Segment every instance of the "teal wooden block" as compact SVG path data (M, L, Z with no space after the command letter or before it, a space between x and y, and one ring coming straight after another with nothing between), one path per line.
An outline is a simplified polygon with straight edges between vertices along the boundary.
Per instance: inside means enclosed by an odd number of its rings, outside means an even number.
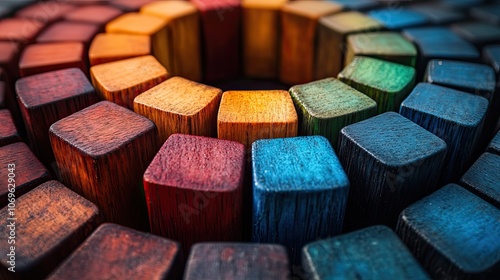
M324 280L331 279L345 280L352 279L371 279L375 280L398 279L430 279L427 274L412 255L399 238L390 228L383 226L374 226L368 228L325 240L316 241L305 246L303 250L302 265L307 273L308 279Z
M411 27L420 26L427 24L429 20L425 15L417 11L410 10L406 8L399 7L397 10L393 9L384 8L368 12L368 15L378 21L382 24L388 29L393 30L399 30L405 28Z
M498 131L489 144L486 151L494 154L500 155L500 131Z
M388 112L343 128L339 140L339 157L342 164L345 168L351 183L351 187L345 221L347 230L356 229L370 225L383 224L394 227L400 212L407 206L435 190L437 185L446 151L446 145L444 141L409 120L394 112Z
M334 78L330 78L295 86L289 89L299 117L299 135L321 135L325 137L329 140L333 147L337 147L338 135L341 129L346 126L374 116L377 111L377 103L362 93Z
M460 184L467 189L485 200L500 209L500 156L489 153L484 153L464 175L460 180Z
M496 279L500 273L500 210L461 187L453 184L449 184L427 197L410 206L401 213L396 231L401 238L427 271L433 279Z
M477 7L473 7L470 12L471 16L477 20L486 22L492 24L500 25L500 3L495 3L493 4L485 5Z
M487 44L500 43L500 27L491 24L479 22L467 22L465 23L458 23L451 25L451 29L460 36L466 40L470 42L480 49Z
M397 111L401 103L411 91L415 82L415 69L411 67L378 59L367 57L356 56L353 60L338 76L339 80L347 84L370 97L377 103L377 112L381 113L389 111Z
M467 16L462 11L451 9L438 5L435 3L423 3L421 4L415 4L408 7L409 10L415 11L420 13L426 16L430 22L435 25L439 25L448 24L464 20Z

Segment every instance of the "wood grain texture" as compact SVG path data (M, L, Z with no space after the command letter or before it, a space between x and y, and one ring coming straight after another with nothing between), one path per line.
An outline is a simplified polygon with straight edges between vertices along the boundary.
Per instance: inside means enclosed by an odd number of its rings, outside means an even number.
M450 9L447 8L435 3L417 3L419 4L414 4L408 7L409 10L417 12L424 15L428 20L431 24L438 25L443 25L466 20L466 14L460 10Z
M411 67L369 57L355 56L351 63L338 74L338 79L370 97L377 102L377 113L383 113L389 111L398 111L400 104L408 95L411 91L415 83L415 69Z
M65 3L61 3L57 1L47 1L43 2L37 2L30 5L20 10L16 13L16 17L39 21L42 23L54 22L62 17L67 13L75 9L75 6Z
M339 158L347 173L351 183L351 187L346 215L346 230L358 229L367 226L381 224L394 228L399 214L403 209L436 189L446 154L446 143L434 135L407 119L396 113L389 112L343 128L339 140Z
M96 204L101 211L106 221L113 222L141 230L148 230L147 212L142 184L142 175L158 150L157 132L154 125L151 121L120 106L106 101L102 101L61 120L52 125L50 129L50 139L62 181L78 193Z
M305 246L303 249L302 265L310 279L326 280L327 279L381 279L430 279L427 274L398 237L391 229L385 226L373 226L365 229L353 232L336 237L311 243Z
M284 5L281 10L282 14L281 24L282 32L280 60L280 81L290 85L306 83L312 81L314 77L314 56L315 50L316 30L318 23L320 17L336 13L341 11L342 7L341 5L325 1L292 1Z
M289 263L286 250L282 245L262 244L228 243L201 243L194 246L189 257L184 277L185 280L208 279L268 279L283 280L288 279L289 271Z
M179 77L174 77L141 94L134 99L134 111L139 114L151 119L156 125L158 129L160 143L164 143L171 134L178 133L212 137L216 137L217 133L217 115L222 95L222 90L201 84Z
M143 35L114 34L112 33L103 33L97 35L92 42L89 49L89 60L91 66L136 57L143 56L151 54L151 40L149 36Z
M451 183L438 191L405 209L401 214L396 231L403 241L433 278L438 279L448 278L461 279L494 279L495 275L499 275L500 267L500 211L493 206L464 189Z
M153 160L144 174L144 185L149 214L152 233L176 240L180 242L186 255L194 243L205 241L240 241L242 236L243 188L243 181L245 170L245 150L242 144L231 141L188 135L174 134L165 143Z
M10 111L6 109L0 109L0 123L2 124L0 127L0 147L3 146L13 143L22 141L19 135L11 115Z
M106 279L176 279L176 272L180 271L180 258L179 245L175 242L114 224L106 224L102 225L65 260L47 279L54 280L79 279L83 280Z
M384 27L390 30L400 30L404 28L414 27L423 25L428 23L428 17L421 13L421 12L400 7L397 8L397 12L393 9L385 7L377 10L373 10L367 13L367 15L381 23Z
M36 42L40 43L59 42L80 42L88 47L92 40L99 30L100 26L92 23L83 23L63 21L51 25L47 28L36 38Z
M123 12L119 9L112 6L104 5L87 5L78 8L64 15L64 20L75 22L79 22L92 23L101 26L106 24L110 21L121 15Z
M19 18L9 18L0 20L0 40L4 41L28 43L31 42L42 29L44 26L44 24L35 20Z
M42 279L53 269L93 231L100 222L99 211L95 205L73 192L57 181L48 181L23 196L16 199L15 216L16 220L11 222L15 222L15 244L0 247L0 253L5 256L10 253L10 246L15 246L15 274L6 269L10 266L7 262L7 258L3 258L0 262L0 278L5 279ZM10 209L6 207L0 210L0 217L6 222L10 216ZM0 234L6 237L10 235L10 227L0 227Z
M133 102L135 97L168 79L169 74L165 68L152 56L143 56L92 66L90 70L92 82L101 98L111 101L119 105L133 110Z
M469 42L473 43L479 50L483 47L488 44L500 43L500 27L495 25L486 23L478 22L467 22L463 23L458 23L451 25L450 29Z
M486 151L494 154L500 155L500 131L496 133L491 142L489 144Z
M470 11L470 15L477 20L487 22L487 23L499 25L500 23L500 3L496 2L498 3L493 3L489 5L482 5L477 7L473 7Z

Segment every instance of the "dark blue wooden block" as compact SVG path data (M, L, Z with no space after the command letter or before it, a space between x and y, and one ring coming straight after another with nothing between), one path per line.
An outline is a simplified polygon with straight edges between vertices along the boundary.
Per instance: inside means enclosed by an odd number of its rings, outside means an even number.
M464 13L458 10L452 9L447 8L439 5L433 4L429 4L426 3L422 4L417 4L409 6L408 9L414 11L418 12L426 16L432 24L436 24L439 25L443 24L447 24L460 21L465 19L466 17Z
M498 131L492 140L489 144L487 150L485 151L492 153L499 155L500 155L500 131Z
M416 86L412 92L401 105L400 112L401 114L444 140L448 146L447 161L445 169L443 173L442 183L447 183L457 179L464 173L464 168L470 163L471 157L482 129L483 124L488 107L488 102L485 98L456 90L426 83L421 83Z
M351 183L351 187L345 221L345 227L349 230L377 224L384 224L394 228L400 212L407 206L435 190L440 174L441 169L446 152L446 145L444 141L395 112L389 112L343 128L339 140L339 157L342 164L345 168Z
M252 145L253 183L253 219L252 240L258 242L277 243L285 245L289 251L293 262L297 263L300 259L300 251L303 245L319 238L325 238L341 232L349 188L349 181L335 153L327 139L321 136L302 137L264 140L257 141Z
M375 226L336 237L308 244L303 248L302 263L309 279L323 280L330 279L371 279L375 280L398 279L430 279L429 277L395 233L390 228L383 226Z
M500 27L491 24L479 22L468 22L464 23L457 23L452 25L451 28L454 32L480 49L487 44L498 43L500 42Z
M496 279L500 273L500 210L461 187L453 184L449 184L431 195L405 209L401 214L396 231L427 271L435 279Z
M472 8L470 14L477 20L487 22L491 24L494 24L499 25L500 23L500 2L495 4L488 5L477 7Z
M472 192L498 208L500 208L500 156L489 153L484 153L464 175L460 180L460 184Z
M500 73L500 45L489 45L491 46L486 46L483 50L483 58L488 64L492 66L496 73Z
M374 10L367 13L369 16L375 19L385 26L388 30L399 30L405 28L419 26L426 24L429 20L425 15L417 11L411 10L404 8L399 8L395 11L392 9L383 8L378 10Z
M342 5L345 9L349 10L364 11L375 8L381 4L375 0L329 0L329 2L337 3Z

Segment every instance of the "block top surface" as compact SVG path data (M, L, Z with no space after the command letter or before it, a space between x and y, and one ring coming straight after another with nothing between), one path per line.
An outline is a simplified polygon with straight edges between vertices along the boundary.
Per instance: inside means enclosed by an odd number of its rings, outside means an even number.
M500 45L491 45L484 48L483 49L483 56L494 69L498 74L500 71Z
M53 124L50 128L50 132L70 145L93 157L102 156L124 146L138 137L154 129L155 125L152 121L116 104L106 101L102 101L67 117Z
M327 139L321 136L302 137L259 140L252 145L253 183L255 188L262 191L271 192L312 191L330 190L337 188L347 188L349 185L349 181L335 153Z
M497 171L500 169L500 155L493 154L489 153L484 153L463 176L460 180L461 184L467 185L473 188L486 195L493 200L497 202L495 203L500 206L500 172Z
M357 32L366 30L370 30L381 29L383 26L377 21L359 12L352 11L350 12L345 12L333 15L323 17L318 21L325 26L342 34L347 34L353 32Z
M364 94L334 78L329 78L320 80L305 84L293 86L290 90L290 92L294 99L300 102L311 116L324 119L348 115L371 108L376 108L376 102Z
M355 54L378 55L400 55L415 56L417 55L417 51L414 45L398 33L394 32L375 32L373 33L354 34L348 36L347 41L349 45L353 48Z
M120 58L126 56L142 56L150 54L151 48L151 41L149 36L143 35L115 34L117 33L101 33L96 36L92 42L89 51L89 58L112 57L116 57Z
M88 23L68 22L59 22L50 26L37 37L36 42L63 42L67 41L78 42L90 42L95 35L98 31L99 27L98 25Z
M49 1L45 2L38 2L30 5L22 9L16 13L16 17L26 18L28 19L37 20L42 22L53 21L58 19L69 12L75 9L75 6L69 4L61 3L58 1Z
M469 22L465 23L457 23L452 25L450 28L460 36L469 41L473 42L482 43L486 43L492 41L498 42L498 38L500 38L500 27L486 23L478 22Z
M368 15L378 21L386 27L390 29L399 29L408 27L421 25L427 23L428 19L425 15L417 11L413 11L405 8L400 8L395 11L392 9L386 9L374 10L369 12Z
M204 0L191 0L191 2L195 5L198 10L202 12L213 11L221 11L227 9L229 10L240 7L240 0L212 0L208 1Z
M84 49L84 44L77 42L62 42L58 43L45 43L30 45L26 47L20 59L19 64L19 68L27 68L58 64L68 63L82 60Z
M288 0L242 0L241 3L242 7L252 9L252 8L259 9L268 9L277 10L281 8L284 4L288 2Z
M500 155L500 131L498 131L490 143L489 142L488 149L486 149L490 152Z
M181 17L193 14L197 14L197 10L195 6L191 3L187 1L154 1L142 7L140 11L143 14L147 14L151 15L158 16L170 22L171 21Z
M413 122L394 112L388 112L348 126L341 130L342 137L345 137L387 166L391 166L396 167L419 161L435 154L444 152L447 146L445 142L433 134L424 129Z
M325 1L291 1L282 6L282 11L289 14L293 14L315 20L319 19L320 17L339 12L343 9L342 5L336 3Z
M101 5L90 5L86 6L82 6L70 12L64 16L65 20L79 22L87 22L99 24L105 24L110 21L122 14L122 11L119 9L111 6Z
M21 18L9 18L0 20L0 40L13 41L29 41L33 39L40 31L44 27L44 23L33 20Z
M106 25L106 33L123 33L141 35L153 35L166 26L167 21L159 17L138 13L127 13L113 20Z

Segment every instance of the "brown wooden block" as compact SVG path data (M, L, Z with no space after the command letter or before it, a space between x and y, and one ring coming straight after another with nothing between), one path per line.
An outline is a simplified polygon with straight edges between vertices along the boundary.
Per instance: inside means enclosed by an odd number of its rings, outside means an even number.
M137 11L143 6L151 2L155 1L156 0L113 0L111 3L124 11L128 12Z
M142 175L158 150L157 132L154 123L147 119L111 102L102 101L67 117L53 124L50 129L50 139L62 181L78 193L95 203L101 211L106 221L113 222L143 230L147 230L148 226L147 214L142 184Z
M284 83L291 85L305 83L312 81L314 77L314 62L316 31L318 21L320 17L338 12L343 8L339 4L323 1L293 1L286 4L282 7L282 21L281 23L282 31L280 69L280 80Z
M64 19L68 21L79 22L83 22L96 24L101 26L105 24L119 16L123 13L121 10L112 6L104 5L86 5L78 8L64 15Z
M39 21L43 23L52 22L57 20L61 18L65 14L76 8L75 6L68 4L64 3L60 3L60 1L46 1L44 2L37 2L26 7L22 9L16 13L16 17L25 18Z
M168 40L166 45L168 53L166 68L174 75L181 76L191 80L197 81L201 81L201 71L200 22L198 12L194 5L187 1L156 1L141 7L141 13L160 17L167 21Z
M115 34L111 33L105 33L99 34L93 40L89 50L89 58L91 66L135 57L147 55L151 54L151 42L149 36L141 35Z
M178 133L189 134L203 136L216 137L217 133L217 115L222 95L222 90L201 84L179 77L174 77L137 96L134 101L134 111L152 120L156 125L158 129L160 143L164 143L171 134Z
M0 226L0 234L5 237L5 242L15 231L15 237L8 240L16 240L8 245L0 246L0 254L5 257L0 260L0 279L40 279L44 277L53 269L92 232L99 222L99 211L95 205L75 193L57 181L49 181L39 186L21 197L16 198L14 209L8 206L0 210L0 218L10 226ZM7 262L12 258L7 254L12 254L13 250L15 255L15 274L7 270L12 265Z
M78 279L83 280L106 279L175 279L176 272L180 271L180 249L178 244L173 241L113 224L102 224L74 253L47 278L51 280L57 280Z
M143 92L161 83L167 79L169 75L166 69L151 55L133 58L102 64L91 67L90 72L91 72L92 82L97 90L101 98L111 101L117 104L133 110L133 104L134 98Z
M44 24L40 22L28 19L18 18L8 18L6 19L0 20L0 40L4 41L15 42L20 42L27 43L31 42L44 26Z
M59 42L79 42L84 43L87 47L90 43L99 30L99 26L95 24L89 23L82 23L62 21L51 25L36 38L36 42L40 43Z
M0 112L0 147L3 146L13 143L22 141L18 133L11 114L10 114L9 110L5 109L1 109Z

